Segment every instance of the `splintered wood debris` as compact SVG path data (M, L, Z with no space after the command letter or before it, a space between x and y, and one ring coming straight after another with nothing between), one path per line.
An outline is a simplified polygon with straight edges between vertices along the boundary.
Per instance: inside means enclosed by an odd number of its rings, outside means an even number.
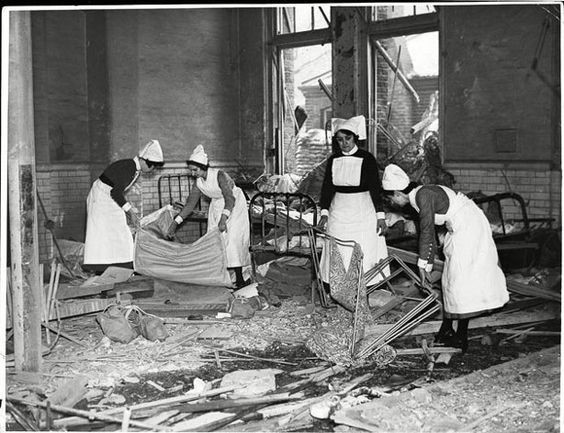
M211 431L226 426L233 431L252 431L252 419L262 419L258 431L311 428L316 419L330 419L334 422L372 430L392 426L390 431L406 425L415 426L424 416L428 401L428 394L436 398L434 389L398 399L398 406L410 407L411 418L402 410L393 410L394 416L405 416L390 425L390 418L363 418L364 426L358 425L358 415L351 410L385 396L397 396L411 388L360 386L373 378L376 368L368 375L359 373L338 385L329 378L350 373L347 367L312 358L299 360L255 355L275 344L289 348L303 345L315 330L315 324L329 324L334 310L317 307L303 298L284 299L280 306L258 311L249 319L217 319L213 316L189 320L181 318L163 318L170 336L164 341L150 341L139 337L127 344L113 342L103 335L92 314L63 320L61 330L71 338L61 339L45 354L43 371L36 375L17 374L7 365L7 390L10 419L14 426L68 428L89 424L89 419L99 423L92 430L113 424L144 430L165 431L197 429ZM252 400L239 398L230 404L205 398L214 398L220 379L198 384L195 377L191 396L184 383L165 383L150 375L193 371L208 366L219 379L228 372L225 365L236 361L239 368L259 362L265 367L284 369L290 382L276 388L274 392ZM559 304L553 296L531 311L528 304L510 311L472 320L469 329L488 328L513 342L543 332L548 339L558 331L536 331L536 325L559 318ZM393 368L418 369L417 364L409 360L415 357L428 359L427 369L421 369L424 381L412 382L411 389L425 387L436 363L448 364L452 355L459 356L457 349L428 346L423 339L420 346L398 348ZM386 311L377 308L372 310L373 321L366 329L366 336L387 336L422 301L405 295ZM499 413L475 410L472 417L462 415L458 409L444 403L451 428L473 422L477 425L496 422L496 417L514 415L517 410L509 400ZM405 335L416 336L435 333L441 321L428 320L406 331ZM142 403L132 403L125 392L115 392L121 386L143 386L146 396ZM551 400L537 412L550 415L557 410L557 404ZM315 397L302 391L326 385L330 392L317 391ZM25 408L35 408L32 413L44 415L26 420ZM88 402L88 411L75 408L81 397ZM200 406L182 407L189 401L199 402ZM502 326L513 326L511 330L503 330ZM484 398L475 393L476 402Z

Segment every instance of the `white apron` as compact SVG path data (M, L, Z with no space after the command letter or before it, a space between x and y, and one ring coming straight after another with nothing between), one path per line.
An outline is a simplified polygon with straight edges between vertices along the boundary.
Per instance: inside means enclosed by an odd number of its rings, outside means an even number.
M246 199L242 190L238 186L233 186L233 194L235 198L235 204L230 216L227 220L227 231L222 233L225 245L228 267L241 267L250 265L250 255L249 251L250 233L250 227ZM207 172L207 179L198 178L196 183L201 192L211 199L208 213L207 232L218 226L224 207L224 200L221 189L218 182L218 174L219 170L214 168L209 168Z
M443 250L445 257L444 269L442 276L442 285L445 316L453 318L461 318L468 317L501 307L509 300L504 273L498 265L498 256L490 225L483 211L471 200L463 194L457 193L446 187L442 187L449 199L449 208L445 215L435 215L435 225L445 225L448 231L445 237ZM415 203L415 195L420 187L409 194L411 204L419 212L418 208Z
M112 198L110 194L112 187L97 179L93 184L87 198L87 221L84 251L84 264L108 264L129 262L133 261L134 251L133 236L127 224L126 213ZM137 180L138 172L126 190Z
M360 244L363 255L363 269L365 273L372 268L381 260L388 256L387 247L385 237L377 234L377 216L370 193L367 191L358 193L336 193L330 206L327 227L328 234L342 240L352 240ZM323 281L329 284L330 254L330 242L324 242L320 264L320 268ZM337 245L346 271L348 269L353 249L350 247ZM375 284L382 279L381 274L376 274L370 281L366 281L367 286ZM384 271L385 275L389 275L389 266Z

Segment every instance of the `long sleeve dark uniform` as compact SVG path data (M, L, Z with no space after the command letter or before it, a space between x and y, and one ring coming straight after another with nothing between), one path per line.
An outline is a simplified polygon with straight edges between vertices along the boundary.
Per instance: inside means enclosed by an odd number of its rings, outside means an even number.
M435 231L435 214L443 215L447 213L450 203L447 195L441 187L436 185L425 185L418 190L415 197L415 201L419 209L419 259L430 265L434 263L434 259L437 251L437 247Z
M127 202L124 195L125 190L135 178L137 174L137 170L135 162L133 159L122 159L124 160L119 160L109 165L100 176L99 179L104 183L112 187L110 194L113 200L122 208Z
M336 192L343 193L355 193L369 191L375 208L376 212L383 212L382 193L382 189L376 160L372 154L362 149L358 149L353 155L346 155L350 157L363 158L361 173L360 185L356 186L338 186L333 184L332 172L334 159L346 156L339 152L329 157L327 164L321 193L320 204L321 209L329 209L333 198Z

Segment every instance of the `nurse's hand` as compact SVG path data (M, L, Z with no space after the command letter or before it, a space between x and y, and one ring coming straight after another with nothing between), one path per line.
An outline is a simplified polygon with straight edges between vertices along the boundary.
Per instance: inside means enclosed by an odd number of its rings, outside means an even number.
M223 214L222 215L218 223L218 227L221 233L227 231L227 216Z
M426 272L424 268L419 267L419 274L422 288L431 289L430 277L430 273Z
M377 222L377 234L381 236L383 236L386 234L388 229L385 219L378 219Z
M173 239L178 226L177 222L173 220L169 227L167 231L166 238L170 240L172 240Z
M317 225L317 228L321 230L325 231L327 227L328 216L324 215L323 217L322 215Z
M136 229L138 229L140 226L140 220L138 214L132 209L130 209L127 213L130 222L132 226Z

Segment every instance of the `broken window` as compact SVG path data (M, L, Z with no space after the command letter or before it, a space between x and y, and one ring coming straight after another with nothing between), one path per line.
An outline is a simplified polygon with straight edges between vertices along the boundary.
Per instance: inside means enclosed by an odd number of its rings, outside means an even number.
M330 7L297 6L293 7L278 8L276 20L277 26L273 42L272 68L276 83L273 89L273 112L275 136L275 166L277 172L291 177L297 185L301 178L327 157L331 149L325 134L325 125L330 121L332 114L332 57L329 26ZM286 38L292 32L292 39Z
M375 21L401 17L412 16L436 12L435 6L428 4L407 4L398 4L387 6L374 7L372 10L372 20Z
M325 6L295 5L296 6L278 8L277 21L277 34L283 34L300 32L328 28L330 21L330 6Z
M435 7L428 5L398 5L373 7L373 20L386 22L386 27L373 26L370 38L370 105L370 120L376 127L371 129L371 143L377 143L372 149L383 166L392 162L401 166L413 179L423 183L437 183L451 186L451 177L442 170L442 150L439 127L439 89L440 85L439 64L439 33L437 29ZM421 31L427 28L432 31Z

